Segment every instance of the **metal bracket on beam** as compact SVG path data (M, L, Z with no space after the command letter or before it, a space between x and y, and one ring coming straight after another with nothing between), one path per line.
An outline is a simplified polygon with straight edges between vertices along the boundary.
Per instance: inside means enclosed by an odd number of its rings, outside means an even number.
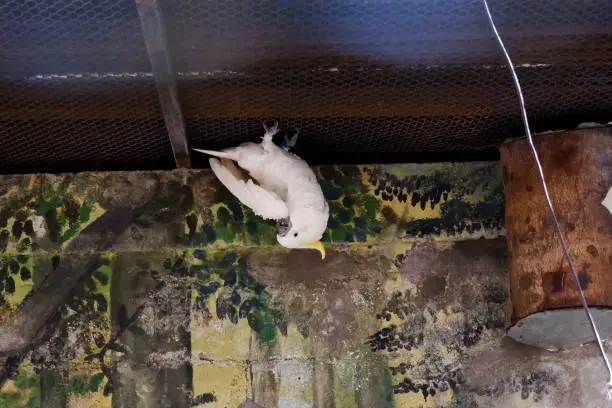
M178 95L176 77L172 65L161 8L158 0L135 0L149 59L152 67L152 71L158 92L165 123L176 163L178 168L190 168L191 164L184 121Z

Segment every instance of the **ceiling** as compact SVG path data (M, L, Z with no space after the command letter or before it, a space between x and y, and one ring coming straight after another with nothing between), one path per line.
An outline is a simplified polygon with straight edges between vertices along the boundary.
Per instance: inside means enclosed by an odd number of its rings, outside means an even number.
M279 120L282 130L300 129L300 137L294 151L312 164L484 160L498 158L497 147L504 139L523 135L519 107L510 76L479 0L286 1L148 0L143 3L159 4L156 15L166 28L166 45L150 58L168 57L177 86L161 81L162 101L168 86L175 90L189 147L218 149L261 138L263 120ZM6 0L0 6L0 173L167 169L177 167L160 97L145 40L148 35L134 0L60 0L45 3L20 0ZM585 2L542 0L537 2L488 0L494 19L517 67L533 131L569 129L582 122L612 122L612 2L601 0ZM206 156L191 153L192 167L207 167Z

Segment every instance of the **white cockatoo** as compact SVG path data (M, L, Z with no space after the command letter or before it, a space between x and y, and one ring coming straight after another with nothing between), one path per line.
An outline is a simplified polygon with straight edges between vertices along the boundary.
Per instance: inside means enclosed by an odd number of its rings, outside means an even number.
M610 188L607 193L604 199L601 204L612 214L612 188Z
M329 207L313 171L303 159L273 143L273 136L279 131L277 122L270 129L264 124L265 133L260 144L247 142L235 147L217 151L194 149L199 152L218 157L209 159L211 169L223 185L243 204L251 209L257 215L267 219L275 220L277 224L277 240L281 246L294 249L303 248L317 249L325 259L325 248L320 240L327 226L329 215ZM246 177L233 163L247 171L250 177Z

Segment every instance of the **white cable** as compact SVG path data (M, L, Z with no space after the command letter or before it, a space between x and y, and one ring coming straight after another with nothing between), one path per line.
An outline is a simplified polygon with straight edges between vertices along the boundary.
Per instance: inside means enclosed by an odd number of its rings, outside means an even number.
M591 314L577 274L570 257L566 242L549 194L542 167L533 140L529 126L524 99L519 81L514 66L502 40L495 25L486 0L482 0L492 29L504 54L512 75L520 103L522 117L527 138L536 162L547 203L553 219L559 239L563 249L564 255L570 268L579 292L582 305L585 311L590 325L597 342L602 357L609 375L609 379L607 385L607 394L609 399L612 399L612 367L606 353L596 325Z

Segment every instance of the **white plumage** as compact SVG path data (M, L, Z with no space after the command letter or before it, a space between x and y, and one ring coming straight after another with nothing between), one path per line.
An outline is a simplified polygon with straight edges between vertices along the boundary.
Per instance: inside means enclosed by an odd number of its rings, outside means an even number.
M325 250L320 240L327 226L329 215L329 207L314 173L304 160L276 145L272 139L278 131L278 123L267 129L260 144L247 142L235 147L217 151L194 149L199 152L218 157L209 159L212 170L221 183L243 204L252 209L255 214L267 219L276 220L279 227L276 240L283 246L289 248L310 248L319 250L324 259ZM246 178L234 162L241 168L247 171L250 177Z

